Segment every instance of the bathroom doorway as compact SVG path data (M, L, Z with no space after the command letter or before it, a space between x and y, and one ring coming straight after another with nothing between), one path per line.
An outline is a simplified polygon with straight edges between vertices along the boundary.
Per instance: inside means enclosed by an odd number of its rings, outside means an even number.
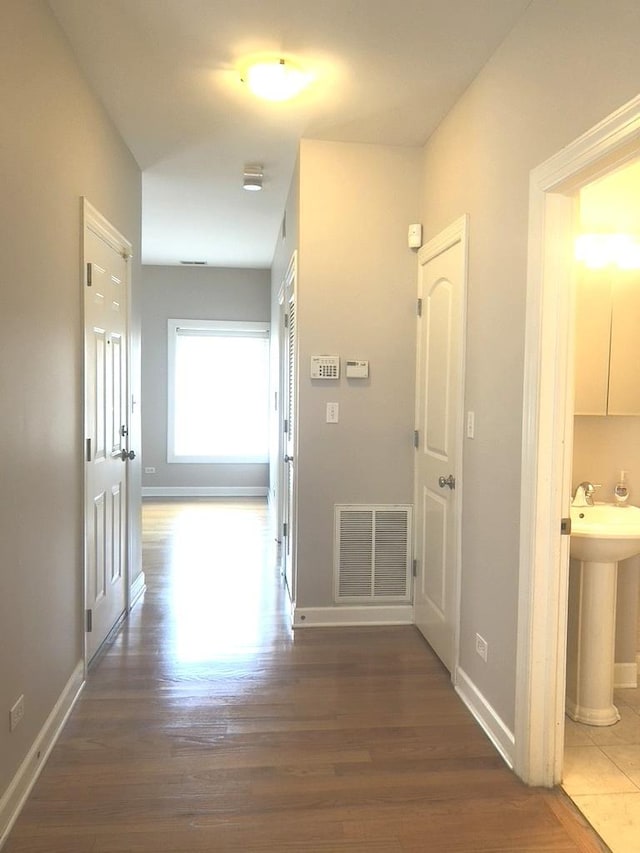
M530 184L530 225L524 385L520 579L516 713L516 749L514 769L528 784L552 786L561 782L563 773L569 537L562 534L562 519L569 515L573 462L573 327L574 239L576 235L578 194L582 188L640 158L640 100L639 96L533 171Z
M613 517L627 519L626 505L640 505L640 273L640 158L592 181L578 192L574 317L574 393L572 495L584 481L597 485L593 500L597 503L619 505ZM637 769L637 757L640 753L640 691L637 686L638 621L638 577L640 556L618 561L617 568L597 572L576 560L570 561L567 666L567 714L564 727L563 787L612 850L632 849L640 833L640 773ZM616 485L623 479L627 485L616 490ZM599 585L594 597L593 582ZM615 654L611 647L615 634ZM616 689L611 697L611 681ZM596 606L590 611L590 598Z

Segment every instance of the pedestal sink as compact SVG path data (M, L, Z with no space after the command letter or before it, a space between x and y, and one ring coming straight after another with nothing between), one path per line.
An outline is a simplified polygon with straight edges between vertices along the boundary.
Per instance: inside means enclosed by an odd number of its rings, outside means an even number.
M569 628L567 666L567 712L572 719L589 725L602 726L612 725L621 718L613 702L617 576L617 562L640 553L640 507L597 503L592 506L571 507L571 530L570 553L575 563L571 565Z

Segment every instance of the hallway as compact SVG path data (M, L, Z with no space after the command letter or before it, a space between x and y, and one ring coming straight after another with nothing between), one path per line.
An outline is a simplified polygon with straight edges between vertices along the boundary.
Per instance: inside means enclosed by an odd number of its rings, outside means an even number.
M451 688L448 675L414 627L290 630L267 508L260 500L150 502L144 505L144 565L148 589L118 636L91 669L86 686L2 853L206 853L222 851L249 853L422 853L494 851L606 851L562 792L528 789L510 772Z

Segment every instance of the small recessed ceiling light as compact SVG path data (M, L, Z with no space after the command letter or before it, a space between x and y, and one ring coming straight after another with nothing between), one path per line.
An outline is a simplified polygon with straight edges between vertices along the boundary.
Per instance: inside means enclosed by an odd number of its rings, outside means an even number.
M256 165L254 166L245 166L243 177L243 188L248 191L260 191L263 187L263 170L261 165Z
M303 90L311 81L310 75L306 73L297 65L288 59L277 58L275 59L262 59L248 62L246 66L241 79L257 97L274 101L283 101L293 98Z

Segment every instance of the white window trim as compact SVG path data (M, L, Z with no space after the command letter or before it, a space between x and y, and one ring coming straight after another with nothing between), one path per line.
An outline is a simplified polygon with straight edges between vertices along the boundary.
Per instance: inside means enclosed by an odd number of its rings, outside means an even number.
M175 443L174 423L175 391L175 346L178 329L202 333L216 334L221 332L232 333L240 337L256 337L270 339L270 323L266 321L243 321L197 320L169 318L167 322L167 379L167 462L181 464L261 464L269 462L268 451L263 456L194 456L176 455L173 450Z

